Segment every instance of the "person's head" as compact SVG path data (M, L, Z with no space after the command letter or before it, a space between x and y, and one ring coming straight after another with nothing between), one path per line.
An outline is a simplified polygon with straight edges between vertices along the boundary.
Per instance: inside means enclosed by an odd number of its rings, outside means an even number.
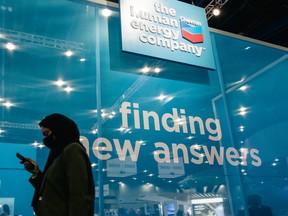
M8 214L9 216L10 212L10 209L8 205L6 204L5 204L1 207L3 208L3 212Z
M140 208L139 207L136 211L136 214L139 215L143 215L143 210Z
M260 207L262 203L262 200L260 196L255 194L256 195L252 195L248 196L248 205L251 207Z
M41 129L42 133L44 137L43 142L47 147L51 149L59 147L60 148L65 146L73 142L77 142L79 143L80 134L77 126L74 121L67 117L61 114L55 113L45 117L44 119L40 121L39 125Z

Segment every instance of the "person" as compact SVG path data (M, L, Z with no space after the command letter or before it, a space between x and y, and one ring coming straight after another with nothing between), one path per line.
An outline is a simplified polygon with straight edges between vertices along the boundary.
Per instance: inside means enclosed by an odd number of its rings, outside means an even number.
M125 208L121 207L118 209L118 216L127 216L128 215Z
M90 161L85 149L79 140L80 134L77 126L73 120L61 114L55 113L45 117L39 124L44 137L43 142L50 150L43 173L39 168L38 164L33 160L28 158L29 162L26 162L22 162L26 170L33 174L29 180L35 189L32 204L34 211L37 216L94 216L94 202L95 192L93 176ZM32 168L29 163L30 162L36 167Z
M132 208L131 208L128 213L128 216L136 216L136 211Z
M176 214L176 216L183 216L183 211L179 208Z
M8 205L6 204L5 203L2 207L3 211L3 214L2 212L0 216L9 216L10 214L10 209Z
M138 208L136 211L137 216L145 216L146 214L144 212L143 208Z
M248 196L248 202L249 212L249 216L273 216L272 211L270 207L262 204L262 200L260 196L258 195L252 195Z

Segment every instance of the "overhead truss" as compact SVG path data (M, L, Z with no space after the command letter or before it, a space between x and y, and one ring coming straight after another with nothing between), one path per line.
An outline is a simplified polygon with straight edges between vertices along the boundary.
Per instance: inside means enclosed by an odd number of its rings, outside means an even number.
M219 7L220 9L230 0L212 0L205 8L206 13L207 17L207 21L208 20L212 17L213 17L213 10L215 7Z
M39 35L31 34L23 32L8 29L0 28L0 42L3 41L7 41L23 43L31 44L43 47L57 49L66 51L69 50L77 52L83 52L85 51L85 47L83 43L79 43L70 41L56 39L54 38L46 37Z

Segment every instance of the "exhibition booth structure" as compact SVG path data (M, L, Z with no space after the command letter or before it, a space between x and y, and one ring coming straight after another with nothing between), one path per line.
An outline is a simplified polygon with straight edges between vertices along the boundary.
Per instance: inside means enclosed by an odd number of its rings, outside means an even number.
M96 189L95 204L95 215L108 216L144 214L154 216L208 215L227 216L248 215L249 209L259 198L277 216L288 215L288 163L288 87L288 48L278 46L209 28L204 8L174 0L120 0L118 4L100 0L82 1L51 0L47 1L35 0L1 1L0 44L1 83L0 104L1 111L0 130L0 213L9 211L9 215L33 216L31 204L33 189L28 180L30 175L16 157L17 152L33 159L43 168L50 150L42 144L43 139L38 123L43 117L52 113L62 113L77 122L81 135L81 140L91 160Z

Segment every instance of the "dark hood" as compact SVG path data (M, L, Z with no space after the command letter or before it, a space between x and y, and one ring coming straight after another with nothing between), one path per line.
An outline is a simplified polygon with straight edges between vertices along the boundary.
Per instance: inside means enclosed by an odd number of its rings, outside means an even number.
M60 143L65 146L69 144L70 143L75 142L79 143L79 141L80 135L79 130L75 122L69 118L61 114L56 113L46 116L39 124L39 126L42 126L48 128L52 131L55 136L58 143Z
M72 143L78 143L82 146L79 140L80 136L80 134L77 126L74 121L67 117L61 114L56 113L46 116L39 124L39 126L45 127L50 129L54 135L55 137L56 145L52 148L51 149L45 166L44 171L46 171L57 157L62 153L65 147Z

